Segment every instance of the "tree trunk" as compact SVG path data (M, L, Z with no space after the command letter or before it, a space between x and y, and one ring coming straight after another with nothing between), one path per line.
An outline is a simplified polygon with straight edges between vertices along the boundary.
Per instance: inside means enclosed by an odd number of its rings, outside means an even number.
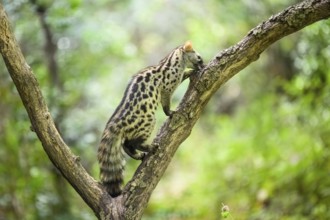
M187 138L205 106L216 91L228 80L252 62L258 59L259 55L269 46L276 41L313 23L330 16L330 0L308 0L289 7L280 13L271 17L253 29L237 44L217 54L207 65L204 69L190 76L190 85L174 116L165 122L154 141L160 145L159 149L153 154L146 157L138 168L133 177L127 184L121 196L112 198L108 195L103 187L88 174L82 166L78 156L74 156L57 131L40 90L38 83L32 71L25 60L10 28L9 22L2 5L0 5L0 50L10 75L17 88L31 121L32 128L36 133L51 161L91 208L99 219L140 219L153 191L166 169L180 144Z

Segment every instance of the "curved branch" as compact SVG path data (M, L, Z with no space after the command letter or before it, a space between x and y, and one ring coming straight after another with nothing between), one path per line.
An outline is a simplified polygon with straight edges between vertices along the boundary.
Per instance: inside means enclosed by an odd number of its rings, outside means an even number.
M154 141L160 144L160 148L152 155L148 155L138 168L132 180L126 185L123 195L113 199L105 191L85 170L79 162L79 158L72 153L57 131L41 93L38 83L33 73L27 64L15 39L10 29L8 19L0 3L0 50L12 79L15 84L30 118L32 127L38 136L49 158L95 213L100 219L123 219L122 214L127 219L140 219L152 192L165 171L178 147L189 135L194 125L200 116L203 109L217 89L233 76L252 62L258 59L259 55L271 44L287 35L297 31L310 24L330 16L330 0L309 0L290 7L254 28L237 44L221 52L200 72L192 76L189 88L172 119L166 121L161 130Z
M10 75L19 93L23 103L26 109L31 122L31 129L36 132L37 135L41 142L44 149L52 162L81 196L84 200L94 211L97 216L99 216L100 208L100 204L104 199L110 196L104 195L104 192L96 181L88 174L79 161L79 157L75 156L64 142L58 132L55 126L39 87L39 85L31 69L25 60L18 44L10 28L8 18L3 8L2 4L0 4L0 50Z
M273 43L290 34L300 30L306 26L323 19L329 18L330 14L330 0L309 0L293 6L288 7L287 9L263 22L253 29L237 44L221 52L213 58L203 70L192 77L189 87L177 110L172 119L168 119L161 129L157 137L154 141L160 143L160 147L154 155L150 155L142 162L131 181L126 185L124 197L127 199L126 218L140 219L143 211L146 206L151 194L165 171L178 147L190 134L193 127L199 118L203 109L215 92L228 80L252 62L258 59L260 54L269 46Z

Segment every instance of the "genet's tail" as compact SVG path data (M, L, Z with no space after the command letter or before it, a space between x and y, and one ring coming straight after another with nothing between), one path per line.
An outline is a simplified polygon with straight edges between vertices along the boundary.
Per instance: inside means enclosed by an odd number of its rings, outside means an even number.
M122 139L120 134L115 134L118 132L111 132L112 129L107 126L102 136L98 151L98 159L100 167L100 178L102 183L106 188L107 192L113 197L115 197L121 194L121 186L123 183L123 175L125 160L121 149Z

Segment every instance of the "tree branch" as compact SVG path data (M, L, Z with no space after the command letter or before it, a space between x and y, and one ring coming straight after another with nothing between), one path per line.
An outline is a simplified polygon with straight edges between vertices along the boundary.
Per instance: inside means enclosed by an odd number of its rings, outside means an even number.
M126 185L124 197L126 201L126 218L139 219L142 215L152 192L163 175L179 145L189 136L192 129L199 118L203 109L215 92L228 80L251 63L259 58L259 56L268 46L284 37L320 20L329 18L330 14L330 0L310 0L287 8L287 9L263 22L253 29L237 44L221 52L213 58L203 70L191 78L191 82L187 91L175 114L172 119L168 119L162 127L157 137L154 141L160 144L160 148L154 155L150 155L142 162L131 181Z
M0 4L0 50L10 75L19 93L23 103L26 109L32 125L31 129L35 131L42 144L44 149L52 162L86 202L93 210L97 216L99 216L101 200L108 196L104 194L99 185L85 170L79 161L79 157L75 156L64 142L58 132L52 119L40 90L39 85L32 71L26 62L15 38L10 28L10 25L6 14L3 8L2 4Z
M221 52L213 58L202 71L193 75L188 89L173 118L167 120L154 141L160 144L160 148L152 155L148 155L138 168L132 180L126 185L123 195L113 199L108 195L101 185L96 182L85 170L80 163L78 157L73 154L64 142L56 129L40 90L38 83L33 73L27 64L15 39L10 29L8 19L0 3L0 50L12 79L15 84L27 111L33 128L42 143L44 149L53 163L86 202L93 210L99 219L140 219L152 192L161 178L180 144L187 138L205 106L220 86L252 62L258 59L259 55L270 45L281 38L299 30L308 25L330 16L330 0L309 0L288 8L252 29L239 43Z
M48 9L46 5L41 4L39 1L35 0L30 0L31 5L35 7L35 13L38 17L41 25L45 41L44 46L44 52L46 60L48 70L50 78L50 84L52 88L55 88L60 90L61 92L63 89L63 84L60 77L58 69L58 65L56 60L57 46L54 42L53 35L50 26L47 22L46 16L47 14Z

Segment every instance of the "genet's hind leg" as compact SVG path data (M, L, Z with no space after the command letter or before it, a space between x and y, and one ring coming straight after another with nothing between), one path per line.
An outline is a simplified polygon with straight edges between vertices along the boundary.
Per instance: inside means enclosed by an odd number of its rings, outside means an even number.
M157 148L158 144L157 146L151 144L147 144L146 142L149 138L150 137L155 125L156 120L154 114L148 114L145 119L144 122L143 127L144 131L143 132L139 132L140 136L133 138L135 139L135 143L133 143L133 147L138 150L149 153L150 152Z
M142 160L145 156L146 154L142 152L136 151L139 150L143 151L145 150L141 150L139 146L143 145L144 140L142 139L136 139L132 140L126 140L124 143L123 147L125 152L131 157L136 160ZM147 152L149 151L144 151Z
M141 151L149 153L152 152L159 147L158 143L157 145L153 144L148 144L144 143L136 146L135 147L135 148Z
M136 141L128 140L130 141L125 141L123 145L123 148L126 153L132 158L136 160L142 160L145 156L146 154L142 152L137 151L137 149L135 149L134 145L131 145Z
M137 160L139 160L143 159L146 154L147 153L151 152L154 148L154 146L145 143L146 140L144 138L140 137L132 140L126 140L124 143L123 148L126 153L131 157ZM139 152L139 151L143 151L144 152Z
M150 114L146 116L146 120L141 120L140 122L142 123L140 129L135 132L136 133L132 135L124 141L123 148L126 153L131 157L135 159L140 160L144 158L146 154L154 150L156 146L145 143L150 136L152 131L155 125L155 118L153 114ZM139 152L139 151L143 151L144 152Z

